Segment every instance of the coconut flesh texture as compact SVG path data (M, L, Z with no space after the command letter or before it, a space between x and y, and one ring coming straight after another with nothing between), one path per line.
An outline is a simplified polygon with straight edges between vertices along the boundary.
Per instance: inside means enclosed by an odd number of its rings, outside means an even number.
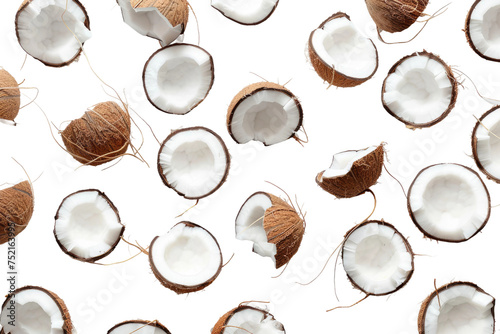
M279 322L268 312L260 309L249 306L240 306L224 315L214 327L211 334L243 334L247 333L258 334L285 334L284 326Z
M212 86L214 78L214 73L213 60L210 54L203 49L197 46L188 44L175 44L159 50L152 55L145 66L143 74L143 82L145 91L150 102L157 108L162 111L174 114L185 114L190 111L202 102L208 94Z
M500 61L500 22L499 18L500 14L500 0L479 0L475 2L470 11L467 20L466 31L469 43L477 53L483 57L491 60Z
M324 178L335 178L344 176L350 171L352 167L354 162L363 158L371 153L377 149L377 146L372 146L365 149L356 151L348 151L342 152L335 154L331 165L329 169L325 170L321 176L320 181L323 181Z
M474 284L470 283L455 282L440 288L436 292L432 293L422 306L419 318L419 334L490 334L494 333L494 311L495 299Z
M490 199L488 191L477 173L466 167L454 164L438 164L426 168L419 173L411 185L408 195L408 207L412 220L427 237L439 240L453 242L461 242L469 239L481 230L488 221L490 213Z
M67 65L77 58L81 51L81 45L91 37L91 33L89 29L89 20L86 12L81 3L75 0L32 0L22 5L16 16L16 30L20 45L25 51L33 57L50 66L62 66Z
M211 5L225 16L230 19L244 25L253 25L261 23L271 16L277 5L278 0L212 0Z
M408 243L394 227L383 222L374 221L370 221L361 225L349 234L343 245L342 255L344 268L349 278L356 287L368 294L377 295L385 295L393 292L399 289L407 283L413 272L413 254Z
M497 182L500 182L500 140L493 134L500 133L500 111L499 107L494 107L482 116L480 120L476 125L472 137L472 145L474 158L480 169L491 179Z
M454 105L456 100L456 82L448 66L437 57L427 52L422 52L404 58L393 66L384 82L382 95L382 99L385 109L394 117L411 127L421 127L430 126L440 121L450 112Z
M103 192L92 189L77 192L70 195L63 200L57 212L55 223L54 232L57 241L65 253L75 258L83 261L92 262L101 258L109 254L117 245L123 232L124 227L121 223L117 210Z
M137 334L170 334L167 328L162 325L156 321L152 322L140 320L134 320L130 321L126 321L116 325L107 332L107 334L128 334L132 333Z

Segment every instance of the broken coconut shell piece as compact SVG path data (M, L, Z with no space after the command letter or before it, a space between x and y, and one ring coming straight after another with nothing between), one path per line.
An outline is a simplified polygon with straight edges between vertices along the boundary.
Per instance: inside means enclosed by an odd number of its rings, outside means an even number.
M3 304L0 319L0 323L2 327L1 334L51 333L71 334L76 332L72 324L69 312L63 300L54 293L41 287L35 286L26 286L15 290L12 294L7 295L6 299ZM14 326L12 326L12 319L8 316L11 315L12 304L15 308L15 319Z
M211 0L211 6L220 12L224 16L233 21L243 25L257 25L267 20L272 14L276 8L279 0L251 0L243 1L221 0Z
M498 23L498 17L500 14L500 0L476 0L473 4L467 15L465 29L466 38L471 48L481 57L488 60L498 62L500 61L500 40L497 38L500 33L500 26Z
M60 67L68 65L78 58L82 50L81 47L91 36L89 19L86 11L83 5L77 0L25 0L18 10L15 19L16 34L21 47L31 56L48 66L56 67Z
M286 333L283 325L274 318L274 316L267 311L262 309L246 305L241 305L223 315L215 325L210 334L238 334L242 333L263 334L284 334Z
M500 157L497 153L497 148L500 140L496 134L500 132L500 106L495 106L480 117L475 126L472 135L472 147L473 157L479 169L490 179L497 183L500 183Z
M64 198L57 211L55 218L54 234L57 242L63 252L75 259L85 262L94 262L103 258L111 253L116 247L120 240L125 228L121 222L117 209L108 197L102 192L96 189L88 189L79 191L71 194Z
M310 61L318 75L327 83L340 87L353 87L359 85L373 77L378 67L378 53L374 43L362 34L351 21L349 16L344 13L340 12L334 14L325 21L315 30L311 33L308 44Z
M214 236L208 231L199 225L189 222L180 222L173 227L167 234L154 238L150 245L149 256L150 265L155 276L160 282L164 286L179 294L195 292L203 289L210 285L218 276L222 269L222 254L218 243Z
M415 23L419 17L423 16L423 12L428 4L429 0L365 0L366 5L370 15L375 23L379 31L385 31L391 33L401 32L401 31L405 30Z
M471 238L481 231L489 220L491 208L490 195L485 185L477 173L469 168L458 164L448 163L443 163L427 167L420 171L411 185L408 192L408 210L411 218L417 227L426 237L437 240L456 243L465 241Z
M262 256L271 258L275 264L275 268L279 268L288 263L297 252L300 246L305 230L305 224L304 220L290 204L278 197L268 193L262 192L256 192L249 197L242 206L236 218L236 238L240 240L247 240L253 242L253 251Z
M29 181L23 181L11 187L0 190L0 244L3 244L7 242L14 236L16 236L24 230L28 225L33 214L34 208L34 201L33 190Z
M459 333L490 334L495 333L495 317L494 313L495 299L474 283L466 282L452 282L441 287L432 292L422 303L418 318L418 334L424 334Z
M17 81L15 79L9 72L3 69L0 69L0 119L12 121L16 118L19 112L20 108L20 96L21 96Z
M128 320L120 323L114 326L109 330L108 330L107 334L128 334L132 333L137 334L171 334L169 330L163 325L159 322L155 320L156 321L132 320Z
M369 190L370 187L376 184L382 172L385 151L382 143L378 146L373 146L360 150L351 150L338 153L333 156L333 160L330 168L319 173L316 178L316 182L322 189L339 198L351 198L360 195Z

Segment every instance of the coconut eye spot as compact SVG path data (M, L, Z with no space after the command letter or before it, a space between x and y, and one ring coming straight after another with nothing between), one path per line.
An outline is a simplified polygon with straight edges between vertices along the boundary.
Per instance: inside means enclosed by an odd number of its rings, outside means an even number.
M212 7L218 10L225 16L241 24L251 25L258 24L266 20L272 13L277 6L278 0L212 0L211 3Z
M474 129L472 137L474 141L472 145L474 158L479 168L494 180L498 182L500 179L500 139L495 136L494 134L500 133L500 111L496 106L482 116L480 122L477 123Z

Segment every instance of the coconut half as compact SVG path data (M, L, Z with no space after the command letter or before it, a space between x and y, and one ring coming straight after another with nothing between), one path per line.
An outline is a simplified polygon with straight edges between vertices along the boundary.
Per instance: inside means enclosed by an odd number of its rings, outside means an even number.
M449 242L462 242L468 240L482 230L488 221L491 209L490 196L485 185L477 173L471 169L461 165L449 163L444 163L427 167L420 171L411 185L408 192L408 208L410 216L415 224L426 237L437 240Z
M390 33L400 32L410 27L419 17L423 16L423 12L428 4L429 0L365 0L369 13L376 25L379 31L386 31Z
M107 334L128 334L132 333L139 334L171 334L167 328L157 321L129 320L120 323L114 326L109 330L108 330Z
M378 67L378 53L374 43L368 38L363 35L351 21L349 16L344 13L340 12L334 14L325 21L315 30L311 33L308 44L309 52L309 57L314 68L318 75L325 81L331 85L342 87L351 87L359 85L373 77Z
M500 133L500 106L495 106L484 114L481 117L475 125L472 135L472 147L473 157L479 169L490 179L500 184L500 139L495 134Z
M411 129L429 127L443 120L455 106L458 92L458 82L455 78L451 69L441 58L424 50L405 57L398 61L390 70L384 82L382 89L382 103L388 113L405 124Z
M195 292L203 289L210 285L218 276L222 269L222 254L218 243L214 236L208 231L199 225L189 222L180 222L173 227L167 234L154 238L150 246L149 255L150 265L154 274L161 284L179 294Z
M63 300L54 293L41 287L33 286L26 286L15 290L13 294L8 295L2 306L2 310L0 318L0 323L2 327L1 334L71 334L76 332L72 324L69 312Z
M267 82L259 82L246 87L237 94L233 99L228 109L227 118L227 127L230 135L237 143L242 144L253 140L262 142L266 146L272 145L286 140L293 137L302 125L303 117L303 113L301 105L297 97L285 87L278 84Z
M33 190L29 181L23 181L11 187L0 190L0 244L4 244L23 231L28 225L34 212L34 201Z
M116 247L123 233L125 228L121 222L117 209L108 197L102 192L96 189L88 189L79 191L71 194L64 198L57 211L55 218L54 234L57 242L61 249L68 255L75 259L85 262L94 262L110 254Z
M419 314L418 321L418 328L419 334L468 334L472 333L477 334L491 334L495 333L495 318L494 313L495 299L475 284L467 282L454 282L445 285L430 294L422 304Z
M211 6L217 10L226 17L234 21L243 25L257 25L267 20L272 14L276 8L279 0L248 0L244 1L238 0L211 0Z
M31 56L48 66L56 67L60 67L68 65L78 58L81 52L81 47L91 36L89 19L86 11L83 5L77 0L25 0L17 11L15 22L16 32L18 40L22 48Z
M4 69L0 69L0 119L12 121L16 118L19 112L20 108L20 101L21 94L17 82L12 75Z
M476 0L467 14L465 30L467 40L471 48L480 56L485 59L498 62L500 61L500 22L498 18L500 15L500 0Z
M199 199L208 196L220 188L225 181L228 175L230 166L230 155L222 139L214 132L208 128L200 127L192 127L174 131L165 139L160 148L158 158L158 171L165 185L174 190L181 196L187 199Z
M245 305L241 305L236 308L226 313L225 315L221 317L212 330L210 334L242 334L246 333L259 334L284 334L286 333L283 325L274 318L274 316L267 311L254 307Z
M210 54L199 46L188 44L173 44L157 51L152 55L146 63L143 73L143 85L148 99L153 106L162 111L172 114L186 114L200 104L207 96L213 84L214 78L214 67L213 60Z

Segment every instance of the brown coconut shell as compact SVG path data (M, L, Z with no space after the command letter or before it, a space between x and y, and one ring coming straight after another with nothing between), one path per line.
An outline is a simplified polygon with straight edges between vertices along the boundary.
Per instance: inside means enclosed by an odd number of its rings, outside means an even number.
M241 311L248 310L248 309L260 312L265 316L269 317L273 320L276 320L272 314L265 310L258 308L246 305L241 305L233 309L222 316L214 326L210 334L223 334L226 328L230 328L231 327L226 327L232 316ZM281 330L286 333L285 329L282 324Z
M443 238L439 238L431 235L420 226L412 210L410 201L411 195L412 190L415 183L419 176L427 169L440 164L435 164L427 167L421 170L417 175L411 184L408 191L407 198L407 208L411 219L418 229L423 233L425 238L427 238L439 241L454 243L458 243L466 241L470 239L480 232L486 225L489 220L491 213L491 200L490 195L488 189L483 181L477 172L470 168L459 164L453 164L462 167L468 170L475 175L481 182L486 192L488 199L488 205L489 209L488 214L481 226L477 230L474 234L467 239L459 240L452 240Z
M50 63L40 59L30 54L30 56L38 60L47 66L54 67L63 67L68 65L78 59L81 54L82 50L81 48L76 55L68 61L61 63ZM20 42L21 40L19 35L19 31L18 20L20 13L28 7L30 3L38 0L24 0L20 6L16 14L15 23L16 35L22 49L22 46ZM90 30L90 22L89 17L85 8L82 3L78 0L67 0L73 2L79 7L80 7L85 16L85 20L83 23L86 28ZM29 54L26 50L24 51ZM84 43L81 44L84 45Z
M18 87L18 83L16 81L10 74L10 73L3 69L0 69L0 119L12 121L16 118L20 109L20 91Z
M222 263L223 259L219 244L214 236L207 230L201 226L191 222L186 221L182 221L173 226L184 225L187 227L203 229L205 231L211 236L217 245L219 249L220 257L220 265L216 273L207 281L195 286L188 286L171 282L161 275L154 263L153 257L152 256L154 245L159 236L155 237L151 243L149 251L149 263L154 275L163 286L173 291L178 294L183 294L187 293L196 292L202 290L214 282L219 275L222 269Z
M222 14L225 17L232 21L242 25L249 26L253 26L262 23L268 19L269 19L276 9L278 5L279 1L279 0L275 3L275 4L272 9L267 16L260 20L255 22L249 23L241 22L230 17L225 15L225 13L219 9L213 6L212 7Z
M476 0L471 7L467 15L465 25L464 31L466 36L466 39L469 45L475 53L484 59L491 61L498 62L500 62L500 59L490 57L483 54L477 49L471 37L470 30L470 26L471 16L476 7L482 0Z
M113 330L114 330L121 326L129 324L140 324L146 326L151 326L159 329L163 331L168 334L172 333L162 324L158 321L157 320L153 321L137 320L128 320L117 324L108 330L107 334L111 334Z
M458 90L458 82L453 73L450 66L448 65L438 56L425 50L421 52L416 52L410 55L404 57L394 64L389 71L387 76L384 81L381 94L383 107L389 114L401 122L405 124L410 129L414 129L430 127L440 122L448 116L448 115L455 106L457 100ZM446 72L448 78L452 87L452 91L450 103L448 107L441 115L441 116L430 122L421 124L412 123L400 117L394 113L390 109L385 103L383 97L384 93L386 93L386 82L389 76L397 71L397 68L406 60L412 57L416 57L418 56L424 56L436 61L441 64L444 68Z
M90 258L84 258L77 255L69 251L60 241L56 233L56 229L54 225L53 233L55 237L57 243L63 252L74 259L84 262L93 263L105 257L111 253L117 246L124 232L125 226L121 222L118 210L111 200L107 196L105 193L97 189L85 189L73 193L65 197L61 202L57 210L56 214L54 218L57 221L59 218L59 212L61 209L63 204L68 198L80 193L87 192L91 192L95 191L104 199L112 209L116 215L118 221L122 227L118 238L117 239L108 251L98 256Z
M180 25L182 26L181 34L183 34L187 25L189 14L189 8L187 0L130 0L132 7L136 9L139 8L148 8L153 7L157 8L160 13L171 23L173 27Z
M386 31L390 33L400 32L405 30L415 23L419 17L423 16L423 12L428 4L429 0L365 0L369 13L376 25L379 31Z
M485 174L488 179L493 181L500 184L500 178L494 176L487 171L481 163L479 159L477 148L477 139L476 134L479 128L482 127L482 121L488 116L498 110L500 107L499 105L493 107L482 115L476 123L473 130L471 138L471 144L472 148L473 158L477 166L482 173Z
M367 78L354 78L337 71L332 66L332 64L328 64L319 57L314 48L312 41L314 31L312 31L309 38L308 45L308 52L311 63L317 74L326 82L338 87L355 87L365 82L373 77L377 70L379 62L377 49L374 43L370 40L376 51L376 66L373 72ZM350 17L346 13L338 12L331 16L319 25L318 29L323 29L327 23L335 19L346 18L350 21Z
M0 226L1 230L0 235L0 245L8 242L11 238L16 236L26 228L32 216L34 209L34 200L33 191L30 182L26 181L23 181L11 187L0 190Z
M384 161L384 155L385 153L383 144L380 144L374 151L354 162L349 172L343 176L332 178L325 178L321 181L322 176L325 171L320 172L316 177L316 183L324 190L338 198L351 198L360 195L369 190L370 187L376 184L382 172Z
M298 98L289 90L284 86L275 83L269 82L259 82L247 86L240 91L233 99L229 105L226 119L226 123L228 131L231 136L235 142L239 143L233 134L232 129L232 121L234 113L238 106L247 98L260 91L265 90L272 90L281 92L287 95L294 100L298 108L299 112L299 121L293 133L289 138L295 137L295 133L301 128L303 120L303 112L301 104Z
M130 143L131 123L129 114L123 111L121 107L115 102L104 102L96 104L91 110L86 111L81 118L71 121L61 134L63 142L67 150L73 157L77 161L85 165L97 166L111 161L122 156L127 150Z
M418 334L426 334L425 329L425 317L429 306L432 300L441 293L446 290L455 286L464 285L472 287L481 293L491 296L478 286L475 283L459 281L455 281L457 282L452 282L444 285L439 288L431 293L422 303L418 316ZM491 309L491 313L494 320L495 318L494 307L496 302L493 297L493 306ZM495 323L494 321L492 333L495 333Z

